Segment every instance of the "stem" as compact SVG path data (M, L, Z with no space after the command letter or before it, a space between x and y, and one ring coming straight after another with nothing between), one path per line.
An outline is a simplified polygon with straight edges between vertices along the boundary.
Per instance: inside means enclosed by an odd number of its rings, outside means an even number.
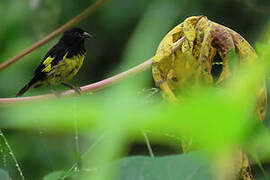
M5 135L4 135L2 130L0 130L0 136L2 137L5 144L8 150L10 155L14 162L17 169L22 180L25 180L25 178L18 162L13 151L6 138Z
M76 157L78 160L77 164L76 162L76 168L74 168L78 171L82 170L81 169L81 166L82 162L80 150L79 137L78 123L78 119L77 112L78 112L77 105L77 100L74 99L73 101L74 105L73 115L74 125L74 129L75 133L74 135L75 145L76 153Z
M136 74L145 70L151 66L152 62L152 58L126 71L106 79L95 83L80 87L82 93L87 93L102 89L119 81L131 75ZM53 94L48 94L44 95L26 97L8 98L0 98L0 106L14 104L22 102L28 102L37 100L52 99L56 98L57 97ZM61 97L64 96L70 96L78 94L73 90L68 90L61 93Z
M57 36L58 35L66 30L76 24L84 18L91 13L100 6L108 0L98 0L93 4L91 5L86 9L78 15L51 33L42 39L24 50L20 53L6 61L5 61L1 64L0 65L0 71L19 60L20 59L31 52L40 47Z
M152 149L151 146L149 139L146 132L144 131L142 131L143 135L145 139L148 150L151 158L154 158L155 157Z
M244 4L252 10L257 12L266 14L270 14L270 8L268 8L264 6L258 6L254 3L252 3L246 0L241 1L244 3L242 4Z
M95 140L91 146L87 148L86 152L85 152L81 155L81 159L82 159L94 148L101 142L102 139L103 141L104 135L105 134L101 135L97 140ZM70 169L68 169L65 173L60 179L61 180L67 179L66 178L70 172L74 172L75 167L76 168L78 161L77 159Z

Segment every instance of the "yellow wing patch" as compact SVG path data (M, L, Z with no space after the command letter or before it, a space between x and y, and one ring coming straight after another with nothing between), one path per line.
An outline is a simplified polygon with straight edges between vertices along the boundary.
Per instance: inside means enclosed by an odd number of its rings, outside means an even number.
M44 63L45 67L42 71L43 72L49 72L53 69L52 68L51 62L56 58L52 57L48 57L45 61L44 59L43 65ZM67 52L63 58L64 59L66 59L66 57L68 53Z
M51 62L56 58L53 57L48 57L45 61L44 59L43 65L44 63L45 67L42 71L43 72L48 72L52 70Z

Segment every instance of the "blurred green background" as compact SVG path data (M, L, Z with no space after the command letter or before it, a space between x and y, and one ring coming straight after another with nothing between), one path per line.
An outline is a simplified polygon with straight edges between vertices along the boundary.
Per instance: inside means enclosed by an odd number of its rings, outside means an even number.
M153 56L159 43L169 30L180 23L186 18L193 15L206 15L209 19L226 26L238 32L253 45L257 42L266 42L265 35L270 16L270 1L260 0L223 0L219 1L211 0L110 0L92 14L81 21L76 26L80 27L92 34L93 38L86 41L87 56L83 66L76 77L70 83L79 86L86 85L103 79L111 75L134 66ZM0 63L17 54L78 14L95 1L89 0L0 0ZM76 158L76 144L74 138L74 132L68 132L43 128L30 130L16 127L3 130L13 149L17 159L20 163L26 179L40 179L50 172L70 168ZM58 37L20 60L14 64L0 72L0 97L13 97L31 78L35 69L41 61L46 53L60 37ZM174 154L180 151L178 145L174 143L177 138L169 136L163 139L166 143L153 143L153 151L158 155ZM142 142L129 142L130 146L126 150L126 155L143 154L148 154L146 145ZM0 161L1 167L8 170L12 177L18 178L14 164L10 158L2 154ZM50 93L47 86L37 89L31 89L25 96ZM143 87L148 88L153 87L150 69L143 74L149 78L144 82ZM90 144L88 139L82 135L79 142L82 149ZM66 89L63 87L55 87L60 90Z

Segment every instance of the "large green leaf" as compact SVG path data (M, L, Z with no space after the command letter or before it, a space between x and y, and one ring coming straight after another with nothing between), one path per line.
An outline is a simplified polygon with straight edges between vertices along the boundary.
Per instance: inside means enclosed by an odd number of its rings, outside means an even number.
M116 161L109 165L104 168L99 169L94 167L95 171L89 171L90 174L95 174L104 173L104 170L110 170L106 172L111 172L111 170L118 170L114 179L115 180L178 180L208 180L212 179L211 169L209 163L203 158L203 154L200 152L194 152L185 154L177 155L173 155L161 157L157 157L153 158L144 156L136 156L124 158L120 160ZM63 178L63 174L67 174L63 171L57 171L49 174L42 180L54 180ZM75 177L73 173L68 173L66 177L70 178ZM77 179L79 177L77 173L76 175Z
M119 168L119 172L115 180L166 180L208 180L212 179L210 167L208 163L200 156L198 156L202 154L197 153L192 153L162 157L153 158L140 156L131 157L122 159L112 164L115 169L115 167Z

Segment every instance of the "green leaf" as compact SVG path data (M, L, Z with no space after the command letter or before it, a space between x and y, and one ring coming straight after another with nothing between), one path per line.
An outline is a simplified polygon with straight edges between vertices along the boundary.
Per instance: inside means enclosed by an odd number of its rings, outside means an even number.
M125 158L116 162L112 164L112 167L116 167L120 169L115 180L137 180L141 179L146 180L161 180L170 179L193 180L207 180L212 179L211 170L210 165L202 158L202 154L197 152L192 152L194 153L189 153L185 154L154 158L138 156L133 157Z
M73 179L75 180L77 176L77 173L71 172L67 173L64 171L55 171L51 173L50 173L43 178L43 180L58 180L64 177L65 177L66 180L68 179L69 180L73 180Z

